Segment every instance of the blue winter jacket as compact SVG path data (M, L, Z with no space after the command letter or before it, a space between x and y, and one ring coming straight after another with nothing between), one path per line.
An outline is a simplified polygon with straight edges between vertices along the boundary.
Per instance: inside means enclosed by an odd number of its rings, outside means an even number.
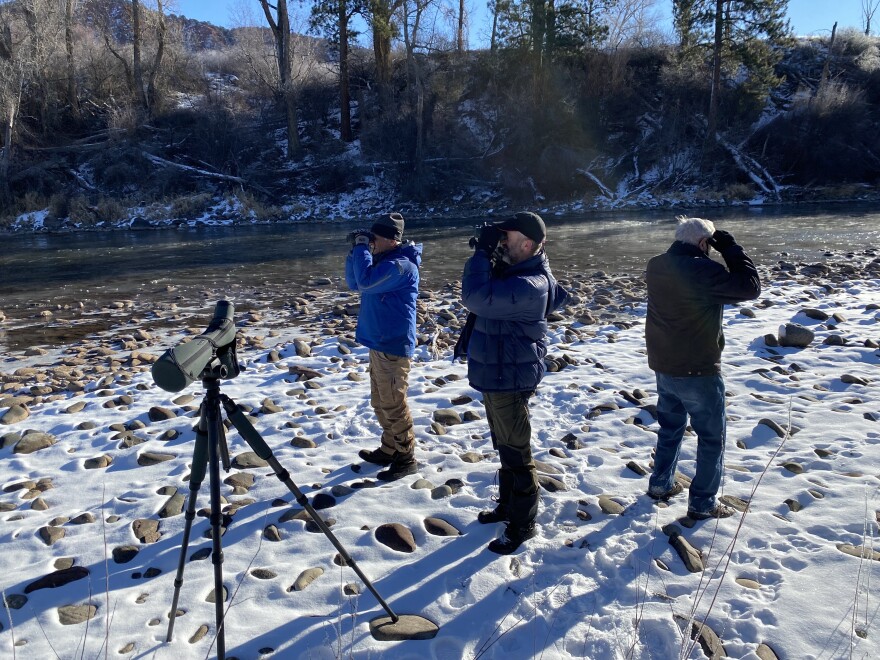
M346 282L350 289L361 293L361 302L355 340L368 348L398 356L412 357L416 344L416 301L418 293L422 245L408 242L374 258L366 245L355 245L346 259L345 270Z
M479 391L534 391L545 374L544 358L546 354L547 315L564 304L568 296L567 290L558 285L550 270L546 255L542 252L518 264L510 266L500 274L493 274L490 260L484 252L478 250L465 264L462 282L462 303L476 317L467 348L469 383Z

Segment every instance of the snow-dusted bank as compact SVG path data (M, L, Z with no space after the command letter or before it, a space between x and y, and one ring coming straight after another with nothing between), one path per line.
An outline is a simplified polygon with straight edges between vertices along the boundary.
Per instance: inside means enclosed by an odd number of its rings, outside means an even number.
M379 429L368 403L367 351L352 342L356 299L327 285L295 302L284 317L239 310L241 375L220 385L248 414L273 450L395 612L426 616L441 627L432 641L379 642L370 635L369 619L385 614L285 490L233 430L228 437L234 467L223 476L227 656L297 658L697 658L714 642L735 658L868 658L880 656L877 525L880 520L880 258L869 250L816 264L784 264L763 272L764 291L758 302L726 310L724 374L730 400L724 500L747 512L741 518L685 524L686 497L659 506L644 495L656 431L654 381L643 352L644 286L638 277L558 274L576 296L571 307L552 319L549 372L532 403L535 446L543 485L539 536L510 558L488 553L484 546L502 528L477 524L476 513L490 503L497 464L478 394L467 386L465 364L451 364L449 346L464 315L453 286L420 299L420 345L411 376L410 403L417 426L419 474L387 485L375 480L376 467L359 462L357 450L377 445ZM201 658L213 654L214 612L207 517L196 517L173 642L164 642L181 538L200 384L173 396L153 385L148 366L165 348L204 328L211 310L194 317L135 301L132 317L174 329L99 335L54 353L6 356L0 405L0 575L6 607L0 614L0 653L20 658L118 657ZM816 335L806 348L773 347L780 325L798 322ZM680 470L692 475L695 441L685 439ZM208 506L207 482L198 498L202 515ZM705 621L699 642L688 633Z

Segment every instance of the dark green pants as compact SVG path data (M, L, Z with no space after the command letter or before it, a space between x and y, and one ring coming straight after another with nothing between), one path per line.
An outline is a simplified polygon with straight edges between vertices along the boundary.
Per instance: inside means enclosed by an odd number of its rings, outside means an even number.
M504 508L512 525L524 528L535 521L538 505L538 483L530 446L531 430L528 402L534 392L524 392L484 392L483 397L493 445L498 450L501 466L499 473L499 505Z

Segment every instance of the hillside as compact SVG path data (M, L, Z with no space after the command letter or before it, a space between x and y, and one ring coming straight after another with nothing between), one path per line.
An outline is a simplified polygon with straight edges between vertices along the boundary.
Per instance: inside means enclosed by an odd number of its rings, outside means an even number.
M213 223L350 218L393 206L412 215L484 215L516 207L550 208L576 212L600 209L809 202L814 200L873 199L880 170L880 52L877 39L848 31L832 39L788 40L774 50L773 69L745 76L726 72L715 133L707 133L710 72L704 57L686 58L679 48L666 44L580 48L538 65L529 51L516 47L462 53L441 49L393 47L388 81L382 79L371 51L355 48L347 57L352 139L343 140L338 51L319 37L293 35L291 82L282 88L269 27L228 30L177 16L146 13L142 22L141 64L144 94L135 93L130 3L91 0L77 15L72 57L66 59L63 39L28 70L26 81L35 92L23 98L14 133L9 137L0 205L0 224L14 229L48 229L167 224L196 219ZM28 33L9 3L0 7L26 39ZM77 85L68 85L47 73L67 66ZM293 110L296 143L285 126L288 104Z

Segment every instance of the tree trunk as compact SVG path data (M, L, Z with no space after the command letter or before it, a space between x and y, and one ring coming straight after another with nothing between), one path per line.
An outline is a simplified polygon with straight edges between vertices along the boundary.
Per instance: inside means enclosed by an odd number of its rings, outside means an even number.
M132 28L133 50L132 75L133 79L135 102L146 112L149 108L144 88L141 55L140 10L140 0L132 0Z
M158 102L158 97L156 84L164 53L166 37L166 24L164 15L163 0L157 0L158 23L157 28L157 49L150 74L147 92L147 97L149 105L149 109L151 113L156 110Z
M391 74L391 35L392 29L391 25L392 9L385 0L372 0L372 24L374 57L376 67L377 81L380 87L386 87L390 84Z
M460 53L464 52L464 36L465 14L465 0L459 0L458 24L457 29L457 51Z
M346 0L339 0L338 28L339 34L339 79L340 117L340 136L343 142L351 142L353 138L351 123L348 54L348 8Z
M707 135L708 139L713 140L717 129L717 120L720 90L723 35L723 0L716 0L714 41L713 56L713 66L709 106Z
M296 100L292 78L291 63L291 43L289 18L287 0L277 0L275 7L277 18L277 22L273 17L270 9L269 0L259 0L271 29L275 40L276 57L279 73L279 101L285 114L288 150L288 157L292 157L300 148L297 126L297 113Z
M73 47L73 10L74 0L66 0L65 9L65 40L66 54L67 76L67 95L73 116L78 118L80 114L75 77L75 67Z

